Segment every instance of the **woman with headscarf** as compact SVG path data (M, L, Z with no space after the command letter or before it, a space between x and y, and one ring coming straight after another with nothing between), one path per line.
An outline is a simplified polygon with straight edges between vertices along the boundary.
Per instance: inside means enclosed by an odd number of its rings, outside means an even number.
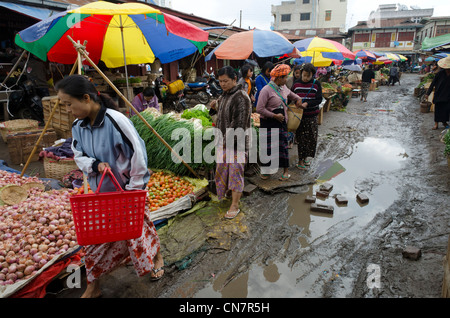
M291 177L288 172L289 164L288 139L287 123L288 115L287 101L291 100L296 102L296 107L303 108L301 98L286 87L287 77L291 70L290 66L283 64L279 64L270 72L271 81L262 89L260 93L256 110L260 115L260 138L266 138L267 144L267 154L269 158L273 158L272 151L273 150L278 151L278 167L271 167L271 162L267 163L262 162L261 169L261 178L265 180L269 178L270 174L276 173L279 168L283 168L282 176L278 179L281 181L287 180ZM279 148L276 150L272 148L272 137L277 129L279 133Z

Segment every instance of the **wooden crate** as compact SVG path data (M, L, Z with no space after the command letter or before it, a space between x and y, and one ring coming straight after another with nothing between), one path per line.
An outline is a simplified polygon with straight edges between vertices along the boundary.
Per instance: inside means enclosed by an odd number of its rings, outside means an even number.
M449 237L447 254L444 261L444 275L442 291L442 297L445 298L450 298L450 235Z
M13 164L21 164L27 162L28 158L35 146L43 130L38 131L30 132L25 132L13 134L7 136L9 155L10 153L10 162ZM31 162L39 160L39 152L44 148L52 146L57 139L57 136L54 130L47 130L42 139L35 153L31 159Z
M75 119L73 115L68 113L65 106L59 105L53 116L49 126L60 131L66 132L71 134L72 124ZM44 115L44 122L48 122L51 112L56 105L58 98L57 96L50 96L42 98L43 109Z

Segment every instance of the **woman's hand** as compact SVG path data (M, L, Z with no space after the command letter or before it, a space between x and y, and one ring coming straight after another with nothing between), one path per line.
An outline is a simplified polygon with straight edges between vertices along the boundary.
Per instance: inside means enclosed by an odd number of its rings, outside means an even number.
M216 109L217 101L218 100L212 100L210 104L210 108L212 109Z
M98 170L101 174L102 173L104 172L105 168L110 168L108 169L112 168L110 166L107 162L101 162L98 166Z
M284 115L282 114L276 114L272 117L275 119L279 121L279 122L283 122L284 120Z
M298 101L297 99L296 106L298 108L305 109L307 108L307 104L305 101L304 104L300 98Z

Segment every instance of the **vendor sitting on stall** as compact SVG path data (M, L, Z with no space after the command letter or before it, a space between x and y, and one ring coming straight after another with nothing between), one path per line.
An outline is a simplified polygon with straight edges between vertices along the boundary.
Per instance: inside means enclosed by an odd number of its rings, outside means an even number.
M150 108L152 107L158 110L159 110L158 98L157 97L153 88L149 87L147 87L140 93L136 95L132 102L132 104L137 111L140 112L144 111L146 108ZM135 115L134 111L132 109L131 114L131 116Z

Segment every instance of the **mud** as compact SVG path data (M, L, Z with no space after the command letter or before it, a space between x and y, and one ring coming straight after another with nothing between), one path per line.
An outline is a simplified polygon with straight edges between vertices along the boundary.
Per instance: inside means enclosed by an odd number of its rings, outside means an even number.
M441 130L431 130L434 123L433 113L420 113L418 100L413 95L413 89L420 82L417 74L403 74L401 84L393 87L380 86L377 91L369 92L368 103L352 97L345 112L331 111L324 113L324 121L319 127L319 139L317 155L312 163L310 172L295 172L298 177L296 187L272 194L259 189L242 200L241 212L235 220L222 219L230 202L207 202L204 207L194 212L178 216L158 231L166 264L164 278L157 282L151 282L149 277L137 277L130 264L119 267L101 280L103 297L206 298L262 297L291 298L295 297L416 298L437 298L441 296L443 264L450 232L448 207L449 203L450 171L443 153L444 146L439 139ZM333 189L327 198L316 198L316 202L333 206L333 214L310 212L310 203L305 203L305 197L314 195L324 181L333 184ZM85 286L84 282L81 289L62 289L49 293L47 297L68 298L81 296ZM422 249L422 255L416 262L402 257L402 251L408 244ZM355 198L361 192L369 197L368 204L360 204ZM338 194L348 198L348 204L337 204L335 198ZM309 178L313 172L318 176L317 181L299 182ZM296 148L291 150L291 165L296 163Z

